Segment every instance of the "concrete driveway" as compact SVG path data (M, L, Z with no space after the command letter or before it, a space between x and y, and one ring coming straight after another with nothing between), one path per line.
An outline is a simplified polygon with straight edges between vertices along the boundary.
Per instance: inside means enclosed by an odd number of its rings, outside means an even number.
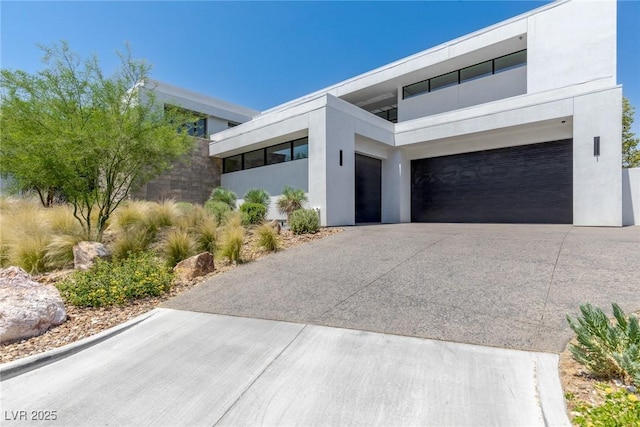
M611 302L617 302L628 312L640 309L640 278L637 267L640 261L640 228L586 228L567 225L445 224L397 224L345 228L340 234L262 259L215 278L167 303L168 308L304 323L533 351L561 352L572 335L564 315L579 313L579 303L591 302L609 310Z
M564 226L402 224L347 228L343 233L251 263L208 281L154 311L117 328L63 348L0 366L0 401L2 421L19 425L42 424L41 416L58 425L357 425L530 426L569 425L557 372L558 356L570 334L563 315L576 312L581 301L605 306L617 300L627 312L640 308L636 267L640 253L640 228L595 229Z

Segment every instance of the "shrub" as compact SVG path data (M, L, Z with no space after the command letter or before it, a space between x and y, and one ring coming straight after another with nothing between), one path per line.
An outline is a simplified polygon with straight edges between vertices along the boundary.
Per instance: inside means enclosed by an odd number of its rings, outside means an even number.
M264 205L257 203L243 203L240 207L240 211L242 215L242 221L243 225L251 225L258 224L264 220L266 216L267 209Z
M124 260L115 261L111 263L98 258L93 268L87 271L77 271L70 277L61 281L56 285L65 301L71 305L86 307L98 307L124 304L130 301L150 296L158 296L166 292L170 289L173 277L171 271L164 266L151 253L141 253Z
M573 412L574 416L572 422L579 426L636 426L640 425L640 402L637 395L630 393L623 389L615 391L604 384L596 384L596 388L600 390L599 394L604 394L604 403L594 406L578 400L571 394L566 395L567 399L573 401L575 405Z
M270 203L270 196L268 192L262 189L250 189L244 196L244 203L254 203L263 205L268 211Z
M220 201L208 200L205 204L205 210L214 217L217 223L221 225L226 223L229 215L232 210L229 205L225 203Z
M232 227L228 227L224 232L222 244L220 250L220 255L225 258L226 258L232 263L242 263L241 254L241 250L244 242L245 236L244 228L240 226L234 226Z
M228 205L231 210L235 209L237 197L235 193L222 187L216 187L212 192L210 196L209 200L223 202Z
M627 318L619 306L613 302L612 307L616 323L612 324L604 312L599 308L588 304L579 306L582 316L574 320L568 315L567 320L571 328L577 335L577 344L570 344L569 348L575 360L584 365L596 376L607 378L619 377L626 382L633 381L640 387L640 329L638 318L632 315Z
M300 209L291 213L289 220L290 229L295 234L299 234L316 233L319 228L319 218L317 212L313 209Z
M114 211L113 218L113 222L116 228L120 230L127 230L139 226L145 222L145 217L149 207L148 202L140 201L127 201L127 203L120 206Z
M203 219L200 223L194 226L193 233L194 233L198 251L205 251L214 254L217 248L217 225L215 220L211 217L208 217Z
M178 229L173 229L166 235L164 243L164 253L167 263L171 268L179 262L195 254L196 244L190 235L186 231Z
M256 229L256 233L258 237L256 241L256 246L266 251L275 252L280 248L280 239L278 234L276 230L269 224L263 224Z
M295 189L289 186L284 186L283 192L281 196L277 201L277 206L280 213L286 215L288 219L290 215L294 212L303 208L303 204L308 200L304 191L300 189Z
M10 246L8 260L11 265L15 265L20 267L31 274L37 274L46 271L46 262L45 258L47 245L49 244L49 239L45 234L36 232L35 234L25 236L18 242L16 242Z

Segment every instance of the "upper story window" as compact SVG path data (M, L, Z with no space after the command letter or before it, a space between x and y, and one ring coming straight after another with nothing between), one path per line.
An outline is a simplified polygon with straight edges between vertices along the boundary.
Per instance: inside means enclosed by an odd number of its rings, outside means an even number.
M525 49L464 68L425 80L403 87L403 99L459 84L468 81L480 78L526 65L527 61L527 51Z
M195 120L186 122L178 126L178 132L186 132L190 135L196 137L205 138L207 135L207 117L199 113L189 110L173 106L165 105L165 111L170 107L182 112L187 116L191 116L195 117Z
M231 121L228 121L227 125L229 129L230 128L235 127L239 125L240 123L235 122Z
M308 158L308 137L298 139L268 147L229 157L223 159L223 173L233 172L243 170L295 160Z

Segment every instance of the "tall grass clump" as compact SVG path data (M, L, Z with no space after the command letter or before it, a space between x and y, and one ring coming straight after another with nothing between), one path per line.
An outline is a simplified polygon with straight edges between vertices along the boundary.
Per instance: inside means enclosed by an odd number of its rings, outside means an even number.
M45 249L45 255L44 259L46 268L54 270L73 267L74 261L73 247L81 241L83 240L82 235L62 234L57 235L53 235L50 240Z
M635 382L636 386L640 386L640 327L638 319L635 315L626 316L622 309L614 302L612 306L615 322L610 322L607 316L601 309L590 304L580 305L581 317L574 319L567 315L567 320L571 328L576 334L577 344L570 344L569 349L574 359L585 366L595 376L605 378L619 378L626 383Z
M232 226L226 228L223 234L222 243L220 247L220 254L223 258L227 258L232 263L242 263L241 252L245 237L245 232L243 226Z
M195 237L197 250L203 252L210 252L211 254L215 254L217 247L217 240L218 236L217 229L217 224L214 218L210 217L206 217L191 229Z
M74 217L72 209L67 205L57 205L45 210L45 213L49 228L52 234L57 235L72 236L81 239L86 238L83 228L79 221Z
M164 240L164 253L167 264L171 267L173 267L181 261L188 258L196 253L196 243L187 231L176 228L169 231Z
M113 215L113 226L119 230L125 230L137 228L145 223L146 215L149 209L149 203L144 201L128 201L124 204L123 204L117 208Z
M257 234L256 246L264 251L273 252L277 251L280 247L281 244L279 235L272 225L268 224L262 224L255 230L256 236Z
M174 225L178 218L180 213L174 200L166 200L158 203L150 203L148 206L146 216L144 220L147 226L151 225L157 228L169 227Z
M147 251L156 235L156 231L140 227L126 230L121 230L117 233L114 242L109 246L114 260L126 259L131 256Z
M3 264L19 266L31 274L43 273L47 268L45 258L47 246L50 242L51 231L45 213L45 209L40 207L36 202L21 200L10 204L2 213L2 259Z

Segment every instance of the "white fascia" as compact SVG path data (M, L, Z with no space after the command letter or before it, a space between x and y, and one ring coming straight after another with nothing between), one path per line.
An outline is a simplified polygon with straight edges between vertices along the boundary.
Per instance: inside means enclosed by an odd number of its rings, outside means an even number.
M233 155L276 144L307 135L309 126L309 114L314 111L331 108L351 117L356 123L356 133L393 147L394 124L333 96L328 94L324 94L285 110L259 116L248 122L210 136L209 151L210 156L220 157Z
M609 79L605 78L589 82L529 95L523 95L448 112L395 124L395 145L399 147L482 132L547 121L546 120L567 118L573 115L573 97L616 88L611 86Z
M165 102L215 117L240 123L245 122L260 114L259 111L235 104L216 98L208 96L163 82L151 79L146 79L143 83L137 86L153 92L157 100Z

